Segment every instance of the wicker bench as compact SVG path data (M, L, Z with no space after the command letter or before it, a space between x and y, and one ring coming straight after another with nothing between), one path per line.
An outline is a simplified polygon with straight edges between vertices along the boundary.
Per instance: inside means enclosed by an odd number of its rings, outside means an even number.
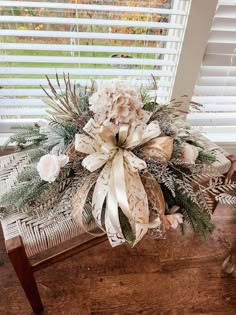
M54 263L62 260L107 240L106 235L97 237L85 236L85 234L73 219L71 215L71 205L68 201L68 195L61 199L55 210L57 214L50 219L47 217L37 217L17 212L7 215L1 222L6 245L6 249L12 264L35 314L40 313L43 308L33 273ZM29 164L29 156L25 153L18 153L0 157L0 181L1 193L3 193L11 188L17 175L17 170L24 165ZM214 166L223 174L228 174L232 175L232 163L226 156L228 154L214 144L208 142L208 149L216 152L217 156L217 161ZM33 264L30 260L39 254L46 253L51 248L55 248L59 249L63 246L63 250ZM72 185L68 193L72 196L76 187ZM65 244L69 245L65 250Z

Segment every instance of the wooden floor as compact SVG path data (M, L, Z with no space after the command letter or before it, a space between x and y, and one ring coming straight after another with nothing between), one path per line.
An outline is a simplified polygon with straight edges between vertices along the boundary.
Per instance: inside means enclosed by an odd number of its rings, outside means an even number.
M165 314L169 315L184 314L188 315L195 314L236 315L236 275L226 276L221 273L221 264L226 256L228 243L236 242L236 209L220 206L215 213L215 221L218 227L214 233L207 242L202 241L200 237L189 235L184 238L175 231L170 233L168 239L159 241L151 240L144 240L136 247L132 249L127 246L111 249L109 243L105 243L39 272L36 275L39 288L45 308L45 315L49 314L58 315L62 314L71 315L134 314ZM0 315L20 314L27 315L32 313L6 255L2 235L0 231Z

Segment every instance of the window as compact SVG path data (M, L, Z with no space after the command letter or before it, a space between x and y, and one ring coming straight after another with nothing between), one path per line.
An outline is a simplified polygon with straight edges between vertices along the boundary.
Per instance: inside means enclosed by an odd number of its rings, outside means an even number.
M5 137L10 133L12 126L31 123L44 115L47 109L42 99L45 95L39 86L40 84L47 88L48 84L45 78L46 73L51 78L55 78L56 72L61 78L63 73L69 73L73 79L82 84L89 78L95 78L99 80L115 77L128 77L141 83L146 82L152 74L157 80L159 87L157 94L159 102L167 102L170 98L176 69L181 49L188 13L190 0L162 0L156 1L152 0L136 1L132 0L118 1L89 1L71 0L55 1L51 0L46 2L38 1L1 1L0 7L1 13L0 20L2 28L0 32L1 37L0 98L0 121L1 135Z

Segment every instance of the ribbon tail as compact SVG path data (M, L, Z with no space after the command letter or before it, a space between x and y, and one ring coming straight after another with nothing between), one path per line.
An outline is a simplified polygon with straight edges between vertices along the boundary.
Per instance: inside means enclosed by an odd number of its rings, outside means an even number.
M146 192L143 185L138 171L132 171L132 170L129 165L125 164L125 180L128 199L130 212L132 213L131 220L137 223L144 224L148 224L149 222L149 215L148 200Z
M126 241L123 235L122 229L120 223L119 215L118 204L115 192L114 181L114 174L112 171L111 175L107 197L106 203L105 222L106 230L108 238L109 241L112 247L118 246Z
M125 163L123 157L123 152L120 150L114 158L112 168L112 175L114 178L114 188L118 204L124 214L129 220L133 229L135 236L135 245L144 236L148 229L149 217L148 201L147 196L137 169L133 167L129 164L134 158L134 156L126 161ZM137 163L138 164L134 166L141 166Z
M110 213L108 209L107 210L105 214L105 223L107 236L110 243L113 248L122 244L126 241L121 231L121 227L117 227L117 222L120 222L118 220L115 225L113 225L110 215ZM113 210L116 211L117 211L116 214L118 214L118 209L119 208ZM119 218L117 215L117 217L117 221ZM114 219L114 214L113 217Z
M120 148L119 150L115 156L113 161L112 168L112 175L114 179L114 189L115 193L118 203L119 206L123 212L129 219L133 219L132 212L131 214L129 205L128 201L128 198L126 190L125 175L124 163L123 156L123 152Z
M138 171L133 172L129 165L126 165L125 168L126 169L125 176L126 185L129 204L131 213L133 214L133 220L130 220L131 225L135 235L135 241L133 246L137 244L144 236L147 233L149 225L149 213L148 200L146 192L143 185Z
M109 189L109 185L111 170L111 161L108 161L102 170L96 182L93 194L92 203L93 208L92 213L97 225L102 229L103 229L102 224L102 216L103 206Z

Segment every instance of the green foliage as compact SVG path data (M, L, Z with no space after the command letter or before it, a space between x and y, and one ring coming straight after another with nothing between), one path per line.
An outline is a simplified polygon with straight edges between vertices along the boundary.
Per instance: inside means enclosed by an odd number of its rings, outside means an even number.
M213 153L209 152L208 152L201 150L198 155L198 156L197 160L204 163L212 163L216 161L216 157Z
M5 146L9 145L10 144L16 144L20 147L25 148L30 148L38 146L42 142L46 139L45 135L40 134L40 130L39 126L35 125L37 126L25 126L14 128L16 130L15 134L11 136L5 144Z
M159 106L159 104L155 102L151 101L147 102L146 101L143 107L143 109L147 111L154 112Z
M50 125L51 128L64 139L65 144L68 145L73 139L76 133L77 129L76 125L72 123L69 123L65 121L56 119L52 119Z
M49 152L47 148L45 148L38 146L40 147L36 147L29 150L27 150L27 154L29 155L31 162L32 163L36 163L40 158L41 157L46 154L50 153Z
M185 223L181 223L180 225L179 223L179 228L182 235L183 236L184 236L186 232L185 229L186 231L186 227Z
M42 181L39 176L35 176L31 178L29 174L24 177L28 180L19 182L12 190L4 194L1 198L1 205L4 207L17 207L15 208L20 209L28 202L37 199L41 194L41 193L47 189L49 184L45 182ZM24 178L22 175L22 179Z
M69 144L72 142L77 131L77 127L74 123L61 120L57 118L52 118L49 124L41 127L37 125L35 126L30 126L18 127L15 134L11 136L5 145L16 143L21 150L25 149L30 150L28 152L32 160L32 162L36 161L43 155L51 152L57 154L61 154L65 152Z
M208 194L200 191L199 190L199 194L194 190L193 185L195 175L190 172L188 168L184 169L181 164L176 159L175 163L171 164L168 170L168 173L163 176L161 186L164 196L164 197L170 209L173 205L177 205L180 207L180 211L184 216L185 223L180 226L181 232L183 235L185 231L185 224L188 223L193 231L195 232L199 231L204 238L207 232L213 229L214 225L211 221L210 212L212 204L211 198L208 198ZM202 181L202 176L198 175L197 180ZM203 180L208 175L204 174Z
M200 232L200 233L205 239L207 231L211 231L214 229L214 225L209 214L208 213L203 211L198 205L198 204L193 201L187 196L181 192L177 190L176 193L176 204L180 206L181 208L181 212L183 213L185 221L188 222L191 228L194 232Z
M23 169L24 170L20 172L17 177L17 182L20 183L24 182L28 182L39 176L38 173L37 168L36 170L36 165L31 164L33 165L27 166L27 167Z
M17 178L17 182L13 188L8 192L4 194L1 198L1 205L4 207L15 207L18 209L22 208L27 202L37 199L41 194L44 190L48 188L49 184L41 180L36 168L36 165L31 165L26 167L18 174Z
M43 147L47 149L49 151L54 154L62 154L66 152L67 148L69 145L73 140L77 131L77 128L75 124L71 122L63 121L62 119L54 118L52 118L50 124L46 126L41 128L41 133L43 133L46 137L44 142L43 143Z
M205 150L204 146L199 142L195 140L191 140L193 139L186 141L190 144L200 148L200 149Z
M37 213L42 209L49 209L55 205L60 199L60 197L67 187L70 185L72 177L74 176L71 163L69 163L63 168L62 168L59 176L56 181L51 184L42 180L37 172L36 165L27 166L17 177L17 182L13 188L8 192L2 195L0 202L2 207L5 208L5 213L7 213L9 208L16 208L24 212Z

